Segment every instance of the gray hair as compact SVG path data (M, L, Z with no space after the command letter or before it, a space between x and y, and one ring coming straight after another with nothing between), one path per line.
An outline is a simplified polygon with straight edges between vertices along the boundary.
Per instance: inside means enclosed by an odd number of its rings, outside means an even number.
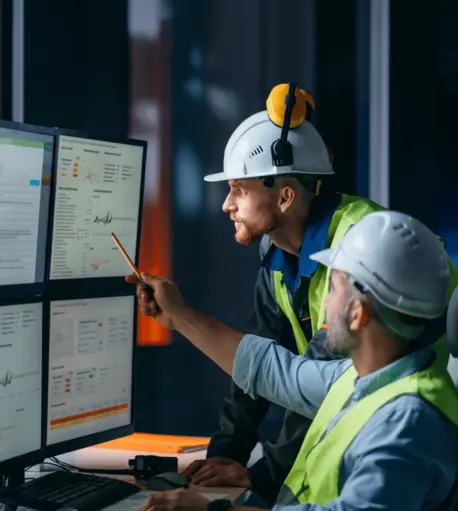
M427 321L422 318L418 318L397 312L380 303L370 292L366 290L347 274L343 273L345 279L347 284L347 292L346 307L350 307L352 301L357 300L368 303L373 311L375 320L378 324L384 336L396 344L401 351L408 351L412 346L412 342L418 338L425 329Z

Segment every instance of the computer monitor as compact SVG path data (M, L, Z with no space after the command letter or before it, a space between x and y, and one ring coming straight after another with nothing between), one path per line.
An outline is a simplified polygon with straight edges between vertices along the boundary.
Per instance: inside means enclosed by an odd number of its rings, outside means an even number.
M11 305L0 305L0 473L5 474L28 465L41 461L43 411L42 406L42 344L43 334L42 326L43 308L42 303L23 303Z
M55 455L116 438L133 432L133 410L132 405L133 383L133 368L136 309L133 295L106 298L97 298L51 301L49 315L48 394L47 404L46 447L47 455Z
M73 279L123 277L130 271L110 235L112 231L116 234L133 260L137 261L138 255L139 235L146 150L146 142L129 140L122 143L65 134L61 134L58 139L51 250L49 278L52 282Z
M22 289L25 295L41 294L42 286L30 286L45 281L45 265L49 207L55 136L52 129L25 125L6 121L0 121L0 295L18 295ZM4 286L16 286L29 284L29 288L22 287L7 291Z

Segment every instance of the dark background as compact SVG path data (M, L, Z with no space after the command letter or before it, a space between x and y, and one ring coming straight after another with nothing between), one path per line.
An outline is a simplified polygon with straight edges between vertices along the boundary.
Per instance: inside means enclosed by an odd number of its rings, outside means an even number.
M247 116L263 109L268 93L275 84L293 79L313 94L318 105L314 121L335 156L335 167L340 191L367 195L368 136L369 2L358 0L176 0L172 2L153 1L168 12L166 23L172 28L160 34L169 65L165 70L158 59L149 61L141 49L154 42L143 41L135 46L136 35L129 31L127 0L80 0L71 3L60 0L25 0L25 122L85 130L113 136L131 135L130 110L139 74L132 73L132 58L144 59L144 71L169 89L170 129L163 129L159 136L169 139L170 153L173 276L194 306L242 330L251 315L252 292L258 264L257 247L240 247L233 241L233 227L220 209L226 192L226 184L204 185L203 175L221 170L224 145L235 127ZM455 154L458 112L458 3L452 0L391 2L390 115L390 207L413 214L446 238L449 254L458 254L456 193L457 185ZM140 348L136 373L138 380L136 402L139 431L200 435L210 435L217 425L219 407L228 387L228 378L212 363L180 337L171 346ZM3 0L1 14L1 118L11 119L11 0ZM273 411L264 427L265 436L273 436L281 416Z

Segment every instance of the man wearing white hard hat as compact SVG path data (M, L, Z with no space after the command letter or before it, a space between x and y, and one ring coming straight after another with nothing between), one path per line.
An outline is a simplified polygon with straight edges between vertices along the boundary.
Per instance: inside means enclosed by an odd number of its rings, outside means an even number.
M140 306L143 314L154 316L162 325L177 330L230 374L237 385L254 398L262 397L314 420L277 500L275 511L308 511L374 509L395 511L442 509L454 482L458 467L458 394L445 368L443 339L436 341L436 322L443 317L448 299L450 276L448 257L439 239L420 222L404 214L390 211L370 213L350 229L335 246L310 255L313 259L331 270L329 293L325 301L327 324L326 348L340 359L320 361L293 354L272 340L237 332L188 307L173 282L145 275L146 283L154 289L154 301L149 301L143 287L137 286ZM142 509L183 510L227 510L233 505L224 500L211 503L192 492L179 491L153 494Z
M235 238L238 243L248 245L262 238L260 246L261 264L255 288L253 317L248 328L249 333L274 339L295 353L318 359L330 359L323 348L324 332L324 308L322 303L327 293L329 273L325 267L309 258L310 253L335 245L349 227L369 213L384 209L367 199L335 193L332 186L334 170L329 152L322 138L309 119L314 106L313 98L305 91L295 88L294 84L282 84L274 88L268 98L266 110L250 116L232 133L225 150L223 172L205 177L206 181L228 181L230 190L223 207L235 224ZM261 496L266 503L274 502L299 450L311 420L293 412L286 412L282 428L276 443L266 442L262 458L247 469L247 463L258 440L258 430L271 405L267 399L253 399L232 384L230 394L224 403L220 421L220 429L212 436L206 459L193 463L185 471L194 484L209 486L244 486Z
M322 138L310 121L315 100L305 91L295 88L294 84L282 84L273 89L266 103L266 110L253 115L240 124L226 144L223 172L205 177L208 182L223 181L228 182L230 190L222 208L235 224L235 239L239 244L249 245L261 239L260 250L261 264L255 288L254 313L248 329L250 333L274 339L293 352L319 359L329 359L323 348L324 335L316 335L324 324L324 309L322 305L328 286L328 273L324 267L308 258L311 253L336 243L351 225L369 213L383 208L369 200L335 193L333 186L334 172L330 154ZM221 410L220 428L213 436L207 452L207 460L194 462L185 471L194 484L209 486L244 486L261 496L266 503L274 502L298 452L311 421L293 412L286 412L277 442L266 442L262 458L247 469L247 463L258 440L258 430L271 405L267 399L252 399L233 384Z

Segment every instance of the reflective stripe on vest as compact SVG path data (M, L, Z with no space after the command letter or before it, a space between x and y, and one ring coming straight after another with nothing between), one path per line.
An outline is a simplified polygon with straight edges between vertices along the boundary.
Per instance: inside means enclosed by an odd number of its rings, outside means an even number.
M297 317L292 307L287 288L284 281L283 272L277 271L273 271L272 270L275 296L277 302L290 323L293 330L297 348L300 355L304 354L308 346L308 342Z
M334 247L343 236L349 227L360 220L369 213L385 209L385 208L367 199L342 194L342 199L331 220L328 230L325 248ZM328 282L330 273L329 269L320 264L311 279L308 294L309 308L313 336L321 327L325 318L325 312L323 301L328 293ZM291 323L299 353L304 354L308 343L297 317L292 307L288 291L284 280L283 271L272 271L275 298L282 311Z
M430 403L454 424L458 426L458 394L449 375L442 367L441 363L436 360L429 368L396 381L383 387L356 403L334 426L326 435L325 433L331 421L342 409L354 390L354 381L357 376L356 371L352 365L332 385L307 434L298 456L285 482L285 487L276 503L287 504L281 495L295 495L295 502L325 505L339 496L339 472L343 456L357 435L373 414L387 403L404 394L417 394Z

